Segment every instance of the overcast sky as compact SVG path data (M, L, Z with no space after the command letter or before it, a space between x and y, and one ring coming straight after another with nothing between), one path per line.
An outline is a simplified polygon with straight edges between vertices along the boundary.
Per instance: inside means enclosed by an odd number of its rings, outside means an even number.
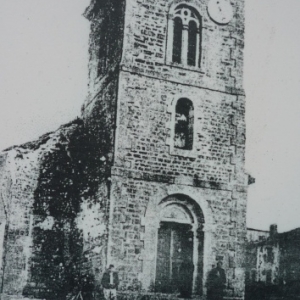
M267 229L271 223L277 223L280 232L300 226L300 55L300 0L246 0L245 83L247 102L246 118L247 124L247 141L246 164L247 171L256 179L256 184L249 186L248 207L248 226L260 229ZM26 142L54 129L78 116L87 91L87 72L89 23L82 15L90 0L0 0L0 150L12 145Z

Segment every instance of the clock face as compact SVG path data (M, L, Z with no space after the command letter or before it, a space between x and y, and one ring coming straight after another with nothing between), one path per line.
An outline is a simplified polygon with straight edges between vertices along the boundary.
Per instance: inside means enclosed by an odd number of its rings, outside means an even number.
M218 24L223 25L225 25L229 23L233 16L233 10L231 5L229 1L227 0L210 0L207 7L208 11L208 13L211 19Z

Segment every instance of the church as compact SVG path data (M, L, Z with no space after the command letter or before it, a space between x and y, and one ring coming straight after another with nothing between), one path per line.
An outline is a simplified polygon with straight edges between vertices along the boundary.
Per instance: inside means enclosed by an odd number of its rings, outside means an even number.
M97 299L103 273L109 264L114 264L120 277L119 297L125 299L142 296L165 299L176 298L182 279L194 298L205 299L208 273L220 260L226 273L226 299L244 299L247 188L249 177L244 168L245 158L245 95L243 86L244 12L244 0L92 0L84 15L90 22L89 61L89 92L83 104L80 118L62 126L55 132L48 133L34 141L4 150L0 154L0 299L64 299L82 289L84 298Z

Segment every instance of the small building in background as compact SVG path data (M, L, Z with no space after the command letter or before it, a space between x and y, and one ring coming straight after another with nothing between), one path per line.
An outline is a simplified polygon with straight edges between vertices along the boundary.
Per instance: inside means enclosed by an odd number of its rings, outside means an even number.
M270 226L270 231L257 230L248 228L247 233L247 238L248 242L246 248L245 273L246 295L246 299L258 299L260 297L277 296L286 296L299 295L300 289L300 257L299 253L300 245L300 228L278 234L276 223Z

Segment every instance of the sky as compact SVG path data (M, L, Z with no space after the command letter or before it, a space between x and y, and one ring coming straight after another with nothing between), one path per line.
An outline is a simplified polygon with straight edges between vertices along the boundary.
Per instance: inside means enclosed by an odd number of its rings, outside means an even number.
M300 17L300 0L246 0L246 23L244 85L246 93L246 122L247 126L246 165L247 172L256 178L256 183L249 186L247 222L248 227L267 230L270 224L276 223L280 233L300 226L300 62ZM53 0L49 1L33 0L0 0L0 150L35 139L47 132L55 130L61 125L73 119L80 114L80 110L87 93L89 23L82 15L90 0Z

